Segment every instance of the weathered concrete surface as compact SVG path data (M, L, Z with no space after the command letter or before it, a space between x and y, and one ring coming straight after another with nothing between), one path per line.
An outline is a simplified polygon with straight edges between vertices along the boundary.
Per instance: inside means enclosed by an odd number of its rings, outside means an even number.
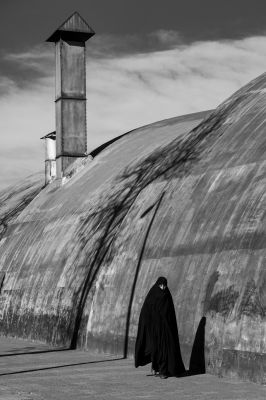
M27 205L31 202L33 198L37 196L44 186L44 173L36 173L24 179L15 185L0 191L0 239L6 230L9 223L14 220Z
M131 399L174 400L178 399L199 400L264 400L266 395L266 387L249 383L237 383L227 379L222 379L209 375L199 375L176 379L172 378L165 380L148 376L150 372L148 367L135 369L132 360L114 359L114 356L96 354L78 351L52 351L46 346L36 343L0 338L0 400L71 400L75 398L80 400L109 399L120 400Z
M1 323L1 332L46 340L51 343L69 345L122 355L132 353L140 308L148 290L158 276L163 274L168 278L176 309L182 353L187 368L196 331L203 314L207 319L205 333L207 370L218 375L266 383L266 304L265 232L266 112L266 75L264 74L235 94L197 126L202 116L193 116L169 120L137 130L119 140L106 149L61 187L51 184L21 214L5 233L5 241L1 247L0 266L6 273L2 294L3 313Z
M89 271L98 271L98 260L93 261L98 252L99 245L98 239L105 240L105 231L109 223L109 218L113 219L112 210L113 204L105 205L107 214L99 222L99 212L104 205L104 195L113 185L112 181L125 167L129 161L143 158L148 153L172 141L175 137L196 126L207 113L199 113L192 115L170 119L137 130L127 135L101 153L66 184L61 188L56 181L44 189L41 196L10 226L1 243L0 261L1 269L5 274L5 279L1 294L2 313L1 328L2 332L26 337L38 338L59 344L70 344L72 338L78 304L83 286L87 290L91 284L86 281ZM114 185L115 193L121 189L121 185ZM122 213L128 209L129 201ZM90 222L89 212L93 216ZM86 298L86 291L81 299ZM117 225L118 230L122 219ZM82 304L78 307L80 313ZM119 352L123 351L120 346Z

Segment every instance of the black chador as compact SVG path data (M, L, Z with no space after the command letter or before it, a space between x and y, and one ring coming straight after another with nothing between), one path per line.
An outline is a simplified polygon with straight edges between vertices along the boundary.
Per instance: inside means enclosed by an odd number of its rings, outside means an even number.
M135 367L146 365L151 362L153 375L159 374L161 378L165 378L169 376L175 376L182 375L185 371L184 365L182 359L180 350L175 311L171 294L167 286L167 279L161 276L156 282L147 295L141 310L139 321L138 330L135 348Z

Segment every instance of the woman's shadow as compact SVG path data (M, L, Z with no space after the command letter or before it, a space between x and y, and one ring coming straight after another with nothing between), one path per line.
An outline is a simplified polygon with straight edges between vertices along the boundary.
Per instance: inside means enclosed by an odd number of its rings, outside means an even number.
M205 333L206 317L203 316L200 321L197 329L192 349L189 366L189 370L187 370L183 376L188 376L200 374L204 374L206 373L205 362Z

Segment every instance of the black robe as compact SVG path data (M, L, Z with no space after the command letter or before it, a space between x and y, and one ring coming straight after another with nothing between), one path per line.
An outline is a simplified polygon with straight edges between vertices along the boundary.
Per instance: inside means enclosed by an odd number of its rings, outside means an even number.
M167 287L163 290L156 284L150 290L147 296L142 307L139 320L138 330L135 348L135 367L142 366L152 362L152 367L155 371L168 376L176 376L181 375L185 372L185 368L182 359L180 350L175 311L171 294Z

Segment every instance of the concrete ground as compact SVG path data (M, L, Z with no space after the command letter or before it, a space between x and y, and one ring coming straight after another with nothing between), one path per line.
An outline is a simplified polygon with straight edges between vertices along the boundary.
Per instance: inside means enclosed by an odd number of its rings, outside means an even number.
M266 400L266 387L250 383L234 382L224 378L220 378L210 375L200 375L181 378L170 378L163 380L157 377L147 376L150 372L149 366L135 369L131 359L126 360L112 356L95 354L91 353L64 349L55 349L43 344L16 339L0 337L0 400L51 400L116 399L131 400L135 399L198 400Z

